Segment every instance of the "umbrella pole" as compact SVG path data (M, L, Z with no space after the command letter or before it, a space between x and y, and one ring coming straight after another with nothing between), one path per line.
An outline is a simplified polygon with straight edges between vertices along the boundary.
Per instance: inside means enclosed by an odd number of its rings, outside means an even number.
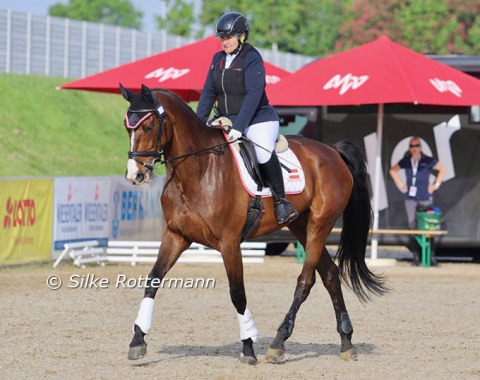
M379 226L379 199L380 185L381 163L381 155L383 135L383 115L384 107L383 103L378 105L377 128L377 145L375 161L374 185L373 198L373 212L374 216L373 225L373 230L377 230ZM377 236L373 233L371 243L371 259L377 259L378 243Z

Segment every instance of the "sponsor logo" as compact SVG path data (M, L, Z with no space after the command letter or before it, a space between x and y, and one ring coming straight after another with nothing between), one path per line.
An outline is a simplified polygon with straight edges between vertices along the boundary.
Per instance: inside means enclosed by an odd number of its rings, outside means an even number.
M462 90L454 81L450 80L443 80L436 78L432 78L434 79L430 79L430 83L441 93L447 92L451 92L453 94L458 97L461 97L462 93Z
M191 69L179 69L172 67L170 67L166 69L164 68L159 68L146 75L145 76L146 79L157 78L159 82L163 82L170 79L177 79L189 73Z
M281 81L281 78L275 75L266 75L266 84L275 84Z
M28 226L34 226L36 218L36 213L35 202L33 199L13 200L9 197L6 204L6 214L7 214L4 218L3 227L4 229Z
M342 95L346 93L349 89L355 90L362 86L369 78L369 75L355 76L349 73L342 77L340 74L334 76L325 84L323 88L324 90L335 89L340 89L338 94Z
M121 224L151 219L152 220L160 218L161 214L161 208L158 206L161 190L157 191L150 191L135 190L131 191L115 191L113 195L113 216L111 221L112 233L113 238L117 238L121 232L120 227Z
M62 224L71 223L76 223L81 222L82 218L82 203L67 203L63 204L57 204L57 218L58 222Z

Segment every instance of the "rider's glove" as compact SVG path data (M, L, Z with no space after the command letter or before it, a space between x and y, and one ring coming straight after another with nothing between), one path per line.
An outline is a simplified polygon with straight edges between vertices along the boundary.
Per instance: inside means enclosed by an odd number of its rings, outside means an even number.
M242 133L239 131L232 128L228 133L229 141L232 142L237 140L242 137Z
M214 127L221 128L226 129L224 130L228 133L232 126L232 122L229 118L225 117L220 117L212 121L210 125Z

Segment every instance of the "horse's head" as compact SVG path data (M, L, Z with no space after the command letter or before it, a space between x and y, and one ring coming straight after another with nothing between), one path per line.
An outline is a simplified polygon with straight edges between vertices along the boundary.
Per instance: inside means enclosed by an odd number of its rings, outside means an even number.
M158 100L154 92L144 85L143 85L140 93L136 94L120 85L120 89L123 96L130 104L125 117L124 123L130 138L130 149L128 153L129 160L127 166L126 179L135 185L139 184L148 183L154 176L153 169L156 162L162 159L163 153L162 135L165 133L165 121L166 115L163 106Z

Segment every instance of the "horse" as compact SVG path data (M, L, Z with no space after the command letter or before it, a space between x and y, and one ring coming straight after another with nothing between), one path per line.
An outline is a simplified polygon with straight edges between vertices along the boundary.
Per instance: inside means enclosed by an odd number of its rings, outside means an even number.
M159 284L183 252L194 242L213 248L221 253L228 280L231 300L237 313L242 345L239 362L252 365L257 362L254 347L258 333L247 303L244 281L241 248L241 234L251 196L243 187L225 132L210 128L202 122L188 105L174 93L163 89L151 89L143 84L140 93L133 92L120 85L121 94L130 103L124 122L131 141L125 178L135 185L147 184L153 177L155 163L165 164L166 178L161 200L166 227L155 263L150 272L133 330L134 335L129 347L128 359L140 359L146 354L147 344L144 338L151 328L154 300ZM372 295L380 296L388 291L384 277L371 272L365 262L366 245L372 218L365 157L358 146L348 141L341 141L330 146L314 140L295 135L287 137L289 147L298 157L305 175L305 187L303 191L288 198L299 212L299 217L286 226L305 249L306 255L301 272L298 277L292 304L279 327L266 355L267 362L281 362L284 358L286 341L292 334L297 313L315 283L317 271L331 298L336 318L337 330L340 336L340 358L347 360L357 360L358 353L352 342L353 327L344 300L340 283L346 284L362 302L370 301ZM278 225L273 210L273 198L265 198L265 213L249 237L253 239L273 232L285 226ZM343 226L337 253L338 265L331 258L325 246L326 239L336 222L343 215Z

